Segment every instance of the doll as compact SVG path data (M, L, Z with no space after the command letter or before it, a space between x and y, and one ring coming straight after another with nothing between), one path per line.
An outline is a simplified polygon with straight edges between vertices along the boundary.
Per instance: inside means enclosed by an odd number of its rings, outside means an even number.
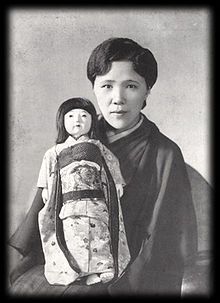
M62 103L58 110L56 122L58 132L56 144L45 153L40 170L37 186L43 188L42 197L45 205L39 213L38 218L41 241L45 259L44 272L46 279L50 284L67 285L79 280L84 281L88 285L101 282L106 283L118 278L126 268L130 260L130 255L123 220L120 203L120 197L123 193L124 180L121 174L118 160L111 151L97 139L96 121L97 117L95 108L89 100L81 98L72 98Z

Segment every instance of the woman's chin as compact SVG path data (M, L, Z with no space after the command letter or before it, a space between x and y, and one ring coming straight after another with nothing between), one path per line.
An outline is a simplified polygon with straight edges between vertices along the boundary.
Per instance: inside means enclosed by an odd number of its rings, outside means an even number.
M128 128L127 124L122 122L123 121L115 121L109 120L111 121L107 121L110 126L117 131L123 131L127 129Z

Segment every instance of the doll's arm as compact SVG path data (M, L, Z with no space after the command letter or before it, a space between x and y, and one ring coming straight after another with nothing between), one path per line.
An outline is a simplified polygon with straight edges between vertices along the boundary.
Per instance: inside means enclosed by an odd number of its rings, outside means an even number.
M55 155L54 148L52 148L47 151L44 156L43 159L40 170L38 178L37 185L38 188L42 188L42 198L44 203L46 203L47 202L49 198L49 194L51 189L51 186L53 178L53 174L55 162Z

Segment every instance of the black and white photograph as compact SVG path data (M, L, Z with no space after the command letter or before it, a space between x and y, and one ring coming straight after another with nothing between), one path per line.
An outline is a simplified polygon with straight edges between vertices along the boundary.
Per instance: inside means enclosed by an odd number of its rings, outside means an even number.
M10 297L66 297L75 298L100 297L115 298L123 296L148 297L210 297L213 289L212 254L212 193L214 189L211 168L211 50L212 11L205 7L165 7L161 6L125 7L61 7L18 7L10 7L7 12L8 58L8 164L7 274L7 292Z

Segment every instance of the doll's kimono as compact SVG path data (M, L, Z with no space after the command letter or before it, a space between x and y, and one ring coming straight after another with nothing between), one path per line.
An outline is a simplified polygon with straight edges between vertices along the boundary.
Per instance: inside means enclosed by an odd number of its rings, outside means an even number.
M83 136L76 140L70 136L64 143L58 144L47 151L44 157L40 171L37 186L48 189L48 199L38 215L39 229L45 261L44 270L45 276L50 284L67 285L94 273L99 274L108 273L112 280L120 276L130 262L130 257L119 199L116 190L115 184L124 184L124 180L121 174L118 159L99 141Z

